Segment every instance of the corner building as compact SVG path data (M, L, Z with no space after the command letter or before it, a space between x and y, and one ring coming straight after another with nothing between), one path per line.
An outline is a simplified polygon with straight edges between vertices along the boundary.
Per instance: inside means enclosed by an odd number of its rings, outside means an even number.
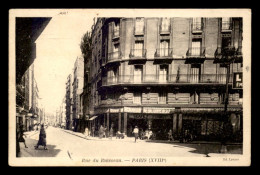
M233 126L233 138L241 141L242 127L242 108L243 90L232 88L233 72L242 72L242 18L98 18L92 29L92 43L91 76L90 81L91 85L90 110L91 117L89 126L97 131L100 125L115 129L113 133L120 131L132 136L133 127L137 125L142 130L151 129L156 135L156 139L166 139L169 129L173 130L176 139L186 130L192 133L197 140L218 140L223 126L221 120L223 116L226 87L227 68L220 60L224 50L234 51L234 59L230 66L229 87L228 120Z

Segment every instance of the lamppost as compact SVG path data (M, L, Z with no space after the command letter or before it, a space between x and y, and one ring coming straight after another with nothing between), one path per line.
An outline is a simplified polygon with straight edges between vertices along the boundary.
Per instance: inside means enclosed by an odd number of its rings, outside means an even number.
M230 65L233 61L235 57L235 53L236 53L235 47L231 46L227 46L229 47L223 47L221 53L222 53L221 62L221 63L225 65L227 69L226 80L225 95L224 108L224 112L222 117L223 125L221 143L221 148L220 152L222 153L226 153L227 151L226 144L229 134L229 124L227 108L228 104L229 96L229 88L228 88L230 73Z

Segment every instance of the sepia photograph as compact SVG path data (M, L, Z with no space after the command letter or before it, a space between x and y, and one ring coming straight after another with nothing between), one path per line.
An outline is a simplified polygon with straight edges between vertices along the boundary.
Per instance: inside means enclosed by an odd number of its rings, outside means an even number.
M10 9L9 14L9 82L9 166L15 166L250 166L251 162L251 9L246 9Z

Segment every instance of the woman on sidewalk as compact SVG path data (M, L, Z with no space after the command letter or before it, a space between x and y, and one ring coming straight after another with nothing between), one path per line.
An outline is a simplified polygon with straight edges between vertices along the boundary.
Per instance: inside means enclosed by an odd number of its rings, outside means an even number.
M39 140L36 146L35 145L35 149L39 149L37 148L41 145L44 146L44 150L47 150L46 143L46 134L43 123L41 126L39 137Z

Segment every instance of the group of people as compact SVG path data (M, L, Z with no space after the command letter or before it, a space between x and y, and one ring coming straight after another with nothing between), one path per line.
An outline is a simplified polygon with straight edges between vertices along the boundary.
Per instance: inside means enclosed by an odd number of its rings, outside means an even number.
M41 124L41 126L39 134L39 139L37 143L37 144L34 146L36 150L37 148L38 150L39 146L43 146L45 151L46 149L47 151L46 140L46 133L45 129L44 124ZM29 148L28 147L26 144L24 137L26 137L25 133L24 132L24 128L23 124L20 124L18 128L19 128L18 132L17 133L18 136L17 137L18 143L24 143L25 148Z
M103 138L112 138L113 136L113 131L114 133L112 126L109 131L106 127L103 127L103 125L101 125L98 131L98 135L100 139ZM93 126L91 129L91 131L89 131L88 127L86 127L84 133L85 137L91 136L94 137L96 136L95 129Z
M98 131L96 133L98 134L95 134L95 128L93 127L91 128L91 132L89 132L89 130L86 126L85 132L86 133L84 133L86 137L90 136L90 135L94 137L94 136L98 135L100 139L104 138L108 138L112 139L114 132L113 127L110 128L110 130L102 125L101 125ZM156 139L156 134L150 129L146 129L145 131L141 128L140 130L136 125L132 131L132 134L133 132L135 139L135 143L137 139L144 140L152 140ZM184 132L180 135L179 140L180 138L180 142L189 142L193 140L193 137L191 133L186 130L184 130ZM174 141L176 137L174 136L176 136L172 129L169 129L167 136L168 141ZM120 131L117 131L115 136L117 137L115 138L124 139L125 137L125 133L121 133Z

